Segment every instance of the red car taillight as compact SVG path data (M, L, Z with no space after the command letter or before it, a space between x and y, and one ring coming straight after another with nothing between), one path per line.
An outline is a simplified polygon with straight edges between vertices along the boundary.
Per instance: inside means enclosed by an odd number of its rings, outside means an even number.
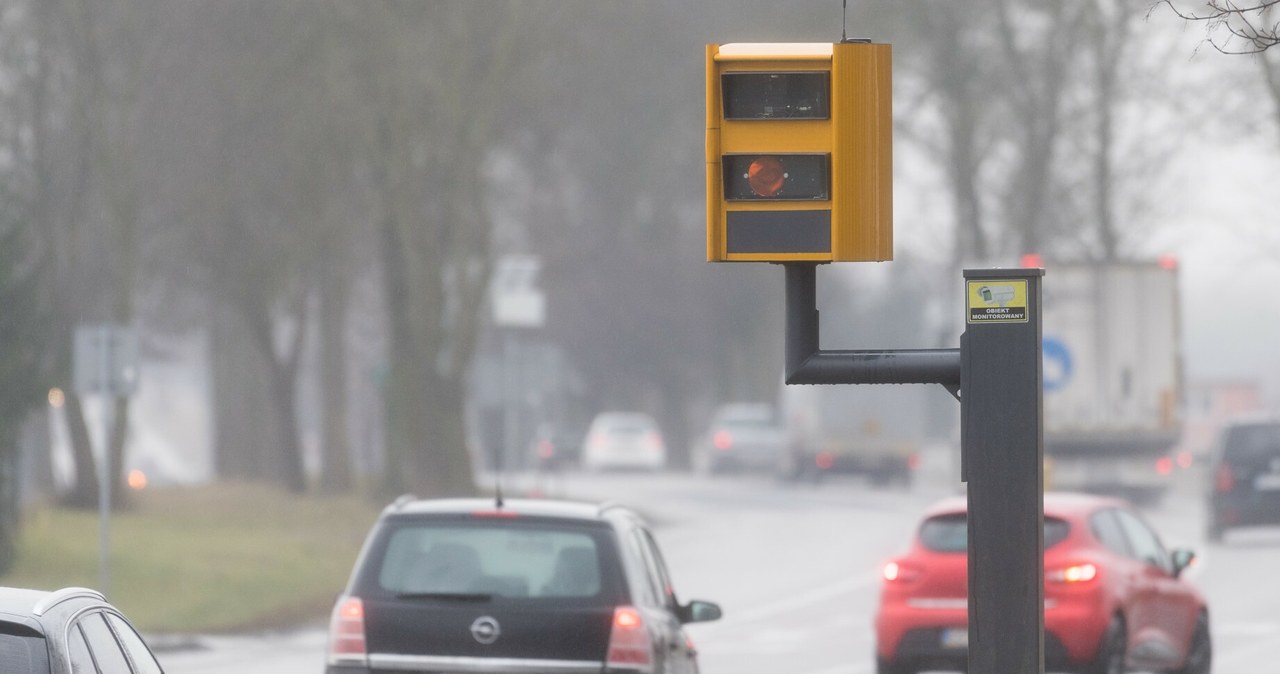
M1234 489L1235 477L1230 465L1224 463L1219 466L1215 475L1215 488L1217 492L1222 493L1230 492Z
M1098 577L1098 567L1091 563L1084 563L1053 569L1045 569L1045 581L1053 583L1064 583L1069 584L1090 582Z
M607 654L607 668L622 668L643 672L651 672L653 667L652 648L649 634L642 615L636 608L629 606L620 606L615 609Z
M733 436L727 431L717 431L713 437L713 444L716 449L722 451L727 451L731 449L733 444Z
M340 599L334 609L331 617L329 639L329 663L334 664L352 664L365 665L367 656L364 621L364 612L362 600L357 597L345 597Z
M1177 455L1177 463L1180 469L1190 469L1194 463L1194 457L1192 453L1184 450Z
M911 582L917 580L922 575L920 570L897 562L888 562L883 568L882 573L884 580L891 583L898 583Z

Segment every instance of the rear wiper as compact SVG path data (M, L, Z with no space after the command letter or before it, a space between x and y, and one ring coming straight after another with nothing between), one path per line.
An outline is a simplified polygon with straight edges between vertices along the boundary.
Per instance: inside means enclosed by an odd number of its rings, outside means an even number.
M405 592L397 594L397 598L402 599L433 599L446 601L467 602L484 602L491 601L494 595L487 593L459 592Z

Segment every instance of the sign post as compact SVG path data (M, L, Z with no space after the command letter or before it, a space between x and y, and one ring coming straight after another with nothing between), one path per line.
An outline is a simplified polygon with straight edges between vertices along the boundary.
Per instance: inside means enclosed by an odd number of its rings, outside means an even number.
M1006 270L965 270L966 328L961 344L961 427L962 479L968 484L969 606L969 672L1043 672L1043 417L1040 291L1042 269L1010 269Z
M109 544L111 489L113 483L114 469L111 462L111 439L114 421L111 401L114 397L131 395L136 391L138 376L137 359L138 349L136 332L125 326L102 324L78 327L75 333L73 375L75 391L81 395L99 395L101 402L102 431L100 443L99 480L100 539L100 591L107 595L110 583Z
M536 281L541 269L541 259L535 256L512 254L500 258L496 267L490 291L494 322L502 331L503 409L503 441L500 447L495 447L492 456L495 474L501 474L510 460L512 468L519 468L520 439L526 434L522 420L524 404L523 393L527 387L527 373L521 353L524 349L518 332L540 328L545 324L546 304L545 295L538 287Z

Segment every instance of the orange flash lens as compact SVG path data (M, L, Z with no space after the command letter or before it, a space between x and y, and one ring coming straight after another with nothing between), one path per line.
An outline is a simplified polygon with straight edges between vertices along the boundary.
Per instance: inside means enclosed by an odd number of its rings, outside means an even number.
M777 195L783 187L786 176L782 162L777 157L765 156L753 160L747 170L747 182L753 193L761 197L772 197Z

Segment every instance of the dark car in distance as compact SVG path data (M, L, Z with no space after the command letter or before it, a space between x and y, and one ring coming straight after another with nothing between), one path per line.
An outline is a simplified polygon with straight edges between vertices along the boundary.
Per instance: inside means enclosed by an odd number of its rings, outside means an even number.
M580 459L582 441L584 433L582 429L551 424L540 424L530 445L533 467L540 472L557 472L577 468Z
M365 542L348 585L332 611L326 674L371 674L391 671L526 674L576 674L597 673L692 674L697 672L696 652L682 625L719 618L719 606L701 601L678 603L666 565L650 531L639 516L624 507L562 501L475 499L416 500L404 497L385 509Z
M1221 431L1210 458L1210 493L1208 501L1207 536L1210 541L1220 541L1228 530L1237 527L1280 524L1280 419L1274 418L1238 419L1227 424Z
M162 669L143 640L117 609L105 600L102 594L85 588L67 588L52 592L0 586L0 673L9 674L164 674Z
M772 473L777 471L788 446L788 432L772 405L765 403L731 403L719 407L713 415L707 429L693 446L693 464L699 472L712 474L735 470Z

